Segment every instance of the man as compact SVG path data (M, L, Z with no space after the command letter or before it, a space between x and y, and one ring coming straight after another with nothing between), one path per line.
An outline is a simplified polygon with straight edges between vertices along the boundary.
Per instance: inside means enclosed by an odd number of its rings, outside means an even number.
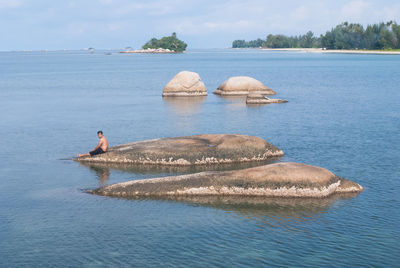
M105 136L104 136L102 131L101 130L97 132L97 134L99 139L99 143L98 144L93 150L86 154L78 154L78 157L91 156L92 156L104 153L108 150L109 143Z

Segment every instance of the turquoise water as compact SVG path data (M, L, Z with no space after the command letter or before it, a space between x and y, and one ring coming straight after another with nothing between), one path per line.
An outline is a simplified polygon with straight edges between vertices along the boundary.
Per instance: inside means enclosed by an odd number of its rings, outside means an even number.
M400 262L400 188L399 147L400 117L400 57L395 55L355 55L273 52L250 50L199 50L177 55L133 55L76 52L0 52L0 135L1 139L0 168L0 266L63 267L133 266L138 267L290 267L352 267L397 267ZM113 145L139 140L206 133L237 133L259 136L281 148L287 154L280 160L298 162L325 167L337 174L360 183L366 189L360 195L322 200L235 199L127 200L88 195L83 190L117 182L189 172L194 170L166 169L139 167L124 169L112 167L79 165L69 159L77 153L90 151L98 141L96 133L101 128ZM247 107L241 98L222 98L212 94L202 99L176 101L161 99L162 87L180 70L191 70L199 73L210 93L229 76L248 75L257 78L279 93L276 97L289 100L287 104Z

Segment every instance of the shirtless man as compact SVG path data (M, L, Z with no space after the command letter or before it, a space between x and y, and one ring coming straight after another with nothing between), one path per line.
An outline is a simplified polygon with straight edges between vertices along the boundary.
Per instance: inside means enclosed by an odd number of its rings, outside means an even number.
M108 150L109 143L105 136L104 136L102 131L101 130L97 132L97 133L99 140L100 140L98 144L93 150L86 154L78 154L78 157L91 156L92 156L104 153Z

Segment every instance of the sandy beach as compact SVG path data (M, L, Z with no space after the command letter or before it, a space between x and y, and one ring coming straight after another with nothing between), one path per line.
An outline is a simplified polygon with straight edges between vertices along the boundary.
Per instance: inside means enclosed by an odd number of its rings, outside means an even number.
M294 51L312 53L331 53L352 54L373 54L392 55L400 55L400 51L392 51L372 50L328 50L320 48L261 48L261 50L272 51Z

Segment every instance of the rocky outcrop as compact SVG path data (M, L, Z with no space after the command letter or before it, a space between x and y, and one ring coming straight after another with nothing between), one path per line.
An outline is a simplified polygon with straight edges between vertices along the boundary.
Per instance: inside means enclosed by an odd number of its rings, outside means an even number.
M106 153L90 157L81 157L74 160L79 161L142 164L178 165L199 165L206 164L237 163L255 161L261 161L277 157L283 156L283 151L262 139L257 137L244 135L226 134L207 134L201 135L171 138L167 138L135 142L112 147Z
M265 96L261 94L250 93L247 97L246 100L246 104L263 104L280 103L284 103L288 102L287 100L277 99L272 99Z
M105 186L88 192L95 194L108 196L127 197L154 196L200 196L205 195L222 196L226 195L235 196L254 196L277 197L326 197L336 193L340 193L361 192L363 188L359 184L339 177L324 168L296 163L277 163L268 165L233 171L213 171L184 175L132 181Z
M161 54L159 53L163 54L176 53L176 51L168 49L158 48L155 49L149 48L145 49L131 50L120 51L120 53L147 53L154 54L152 53Z
M197 73L193 72L186 71L182 71L173 77L167 84L164 88L162 95L163 97L174 96L174 97L181 96L206 96L207 92L206 88L200 77Z
M241 95L248 95L249 93L253 93L265 95L273 95L277 93L266 86L259 81L253 78L246 76L235 76L237 77L232 77L227 80L220 85L213 93L224 96Z

